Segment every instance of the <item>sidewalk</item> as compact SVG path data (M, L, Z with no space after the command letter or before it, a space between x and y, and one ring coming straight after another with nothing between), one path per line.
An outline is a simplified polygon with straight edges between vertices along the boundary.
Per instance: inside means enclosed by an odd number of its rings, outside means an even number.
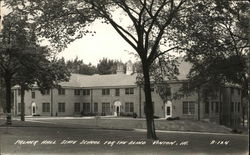
M108 117L27 117L25 122L20 121L19 118L14 118L11 127L43 127L54 128L59 127L59 128L63 127L76 128L99 128L106 129L125 130L129 130L146 129L146 122L144 118L136 118ZM155 119L155 129L161 131L189 132L217 133L232 134L232 129L227 127L212 123L202 121L188 120L178 120L170 121L163 119ZM0 119L0 127L6 126L4 119ZM248 130L246 130L241 134L248 134Z

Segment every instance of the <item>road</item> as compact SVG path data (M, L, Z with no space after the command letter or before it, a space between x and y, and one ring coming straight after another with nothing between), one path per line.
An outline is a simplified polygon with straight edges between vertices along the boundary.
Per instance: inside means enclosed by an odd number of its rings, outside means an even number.
M82 127L77 128L75 125L57 126L50 124L37 124L39 125L27 126L23 126L9 127L1 126L0 131L1 137L0 141L1 145L1 154L80 154L148 154L152 155L167 154L229 154L237 155L248 154L248 135L219 134L213 134L177 132L159 132L157 133L159 140L154 141L145 139L145 132L138 130L134 131L130 130L118 130L86 128Z

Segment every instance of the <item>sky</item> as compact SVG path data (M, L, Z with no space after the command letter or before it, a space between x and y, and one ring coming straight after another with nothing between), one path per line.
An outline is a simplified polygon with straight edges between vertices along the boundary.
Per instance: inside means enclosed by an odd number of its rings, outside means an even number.
M69 44L67 48L58 54L58 58L64 57L66 61L67 60L72 60L78 57L78 60L82 60L86 64L92 63L90 64L95 65L103 58L106 58L121 61L125 63L130 60L133 62L137 61L134 55L136 53L134 49L120 36L110 24L106 24L99 21L95 21L88 29L96 32L97 33L93 36L89 34L80 39L76 40L70 44ZM113 15L115 19L120 25L125 26L131 25L131 21L126 18L122 18L124 17L120 12L116 10ZM6 14L11 11L3 7L2 14ZM45 44L48 45L47 40Z
M127 62L129 60L135 61L135 58L133 54L129 54L135 50L113 29L111 25L107 24L104 24L99 21L95 21L90 28L90 29L96 31L96 34L93 36L89 34L80 39L76 40L69 45L68 44L68 48L61 52L58 57L63 57L67 60L71 60L75 58L76 56L80 59L82 59L84 63L88 64L89 63L96 65L100 59L104 58L119 60L123 62Z
M136 60L134 56L134 55L128 53L134 52L134 49L113 29L111 25L107 24L104 24L99 21L95 21L89 28L91 30L95 31L96 33L93 37L91 34L84 36L80 39L76 40L70 44L68 46L65 50L59 53L58 56L59 58L64 57L66 61L67 60L72 60L78 57L78 59L82 60L86 64L92 63L90 64L95 65L103 58L105 58L117 60L124 62L124 63L130 60L133 62ZM5 8L2 8L2 15L8 14L7 13L11 11ZM122 21L125 26L128 21L127 21Z

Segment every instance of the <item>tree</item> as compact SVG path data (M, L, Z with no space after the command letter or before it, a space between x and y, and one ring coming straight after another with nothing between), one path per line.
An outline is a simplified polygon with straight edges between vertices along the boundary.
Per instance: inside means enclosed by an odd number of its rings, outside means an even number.
M152 100L151 91L150 74L150 67L157 57L166 53L175 48L173 47L169 48L163 52L160 49L160 45L164 37L166 41L168 38L167 32L170 33L169 28L171 31L171 24L174 19L184 3L185 3L185 0L181 0L177 2L164 0L162 1L129 1L125 1L106 1L110 3L104 4L100 3L96 1L90 1L91 6L92 4L93 9L97 11L101 17L108 21L123 39L136 51L140 58L142 64L143 82L145 97L145 102L144 111L146 116L147 132L147 138L152 139L157 139L155 131L154 120L154 116ZM111 14L111 9L107 8L112 4L115 5L119 10L120 8L133 24L129 28L125 27L120 24L115 19ZM132 29L134 31L129 31Z
M21 52L23 45L25 45L27 37L26 39L24 36L25 34L22 25L23 25L22 21L18 20L14 25L13 23L14 19L10 17L11 18L5 17L3 23L4 26L1 37L1 43L0 41L1 46L0 53L0 71L3 77L5 85L6 102L7 122L9 124L11 124L11 90L12 82L13 78L18 71L19 63L18 57L22 57L23 52Z
M5 95L6 97L5 93L5 89L4 91L5 86L4 85L4 81L0 72L0 112L1 112L5 113L6 107Z
M118 61L114 60L110 60L106 58L101 59L103 60L99 60L99 63L97 65L97 69L99 74L103 75L106 74L112 74L116 73Z
M205 85L213 90L221 90L225 85L225 83L232 83L240 85L243 91L242 96L246 96L248 88L246 74L247 70L246 59L246 55L249 51L250 46L248 36L249 32L249 19L248 15L249 9L249 1L210 0L199 3L197 7L199 11L194 11L192 7L186 14L186 18L181 21L187 23L181 25L177 22L176 26L182 27L178 30L181 31L177 38L172 38L176 43L182 46L182 48L186 53L186 60L192 63L193 66L189 74L191 88L198 89Z
M86 64L82 61L84 60L78 60L78 57L75 58L75 59L71 61L72 60L67 61L66 64L67 68L69 69L71 73L75 73L87 75L92 75L97 73L97 68L90 63L88 64Z
M89 32L89 31L83 28L91 22L98 18L102 18L104 23L109 23L126 42L136 51L139 56L141 61L144 80L144 88L146 105L145 106L145 112L147 123L147 137L150 139L156 139L157 137L155 133L154 125L153 110L150 83L149 68L156 58L172 50L177 49L177 47L172 44L168 44L165 49L160 49L160 46L166 45L166 41L171 42L170 37L174 33L172 33L175 28L172 24L179 17L180 13L186 12L185 8L192 3L185 0L173 1L175 0L153 0L149 1L143 0L133 0L129 1L125 0L103 0L99 1L89 0L76 0L56 1L58 0L48 1L33 0L28 3L21 3L28 5L30 14L34 17L33 19L41 25L37 28L40 30L40 34L49 38L52 43L56 43L57 46L64 47L70 42L80 37ZM123 13L123 17L127 18L132 23L128 26L122 25L114 16L114 10ZM15 5L22 0L8 3Z
M59 64L57 61L53 62L49 60L51 53L47 47L43 47L37 44L37 39L34 33L33 24L27 23L27 15L21 14L18 10L14 10L4 17L3 25L4 25L2 38L1 39L1 46L0 60L1 58L0 67L0 72L4 75L6 90L6 104L8 116L7 119L7 123L11 124L10 111L11 113L11 86L16 84L20 85L21 89L21 120L24 121L24 105L24 95L25 90L31 89L36 82L40 87L52 87L57 83L61 81L67 80L69 76L69 72L66 70L65 66L58 68ZM52 77L46 79L43 77Z
M154 87L160 96L164 103L175 98L179 97L181 95L175 94L171 94L170 85L169 86L168 80L177 80L176 74L177 76L179 73L178 65L179 65L178 58L176 58L173 56L166 54L157 58L154 62L150 67L150 73L151 84L155 86ZM142 72L142 65L140 62L136 62L135 65L135 67L137 75L136 79L139 86L143 85L144 82L144 78Z
M41 90L48 89L56 87L60 87L59 83L63 81L68 81L70 76L70 71L67 69L66 64L64 58L58 59L54 57L50 60L45 62L44 64L41 64L41 69L36 72L36 77L37 75L36 82L38 86Z

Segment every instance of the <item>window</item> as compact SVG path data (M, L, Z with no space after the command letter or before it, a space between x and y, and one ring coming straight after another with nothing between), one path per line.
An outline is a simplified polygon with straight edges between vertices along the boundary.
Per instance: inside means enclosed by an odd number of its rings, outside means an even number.
M234 112L234 102L231 102L231 112Z
M97 113L98 111L98 103L94 103L94 112Z
M35 97L35 92L32 92L32 99L36 98Z
M132 102L126 102L125 105L125 112L134 112L134 103Z
M184 92L189 92L189 83L188 82L184 82L182 85L182 90L183 88Z
M240 102L238 102L238 112L240 112Z
M83 103L83 112L86 113L90 112L90 103Z
M183 103L183 114L189 114L187 115L194 114L195 114L195 102L190 102L186 101L184 102Z
M65 112L65 103L58 103L58 112Z
M88 89L83 89L83 95L85 96L90 95L90 90Z
M241 91L242 90L238 89L238 95L241 95Z
M58 90L58 95L65 95L65 89L61 88L59 89Z
M50 112L50 103L42 103L42 112Z
M214 110L214 102L211 102L211 112L215 111Z
M134 94L134 88L126 88L125 90L125 94L128 94L126 95L130 94Z
M219 102L215 102L215 112L218 113L219 111Z
M46 90L41 90L41 94L44 95L49 95L50 93L50 89L44 89Z
M102 89L102 95L110 95L110 89Z
M233 96L234 92L234 88L231 88L231 93Z
M171 96L171 89L172 88L168 87L167 86L166 91L167 96Z
M80 103L74 103L74 112L80 112Z
M18 103L17 107L18 106L17 108L19 110L16 112L21 113L21 103Z
M79 89L75 89L74 91L74 95L80 95L80 90Z
M236 105L238 105L236 101L234 104L235 108L234 106L234 111L237 112L237 110L238 106Z
M102 112L105 113L109 113L110 111L110 103L106 102L102 103Z
M205 102L205 113L208 114L209 114L209 102L207 102L209 101Z
M116 89L115 90L115 96L120 96L120 89L118 88Z

